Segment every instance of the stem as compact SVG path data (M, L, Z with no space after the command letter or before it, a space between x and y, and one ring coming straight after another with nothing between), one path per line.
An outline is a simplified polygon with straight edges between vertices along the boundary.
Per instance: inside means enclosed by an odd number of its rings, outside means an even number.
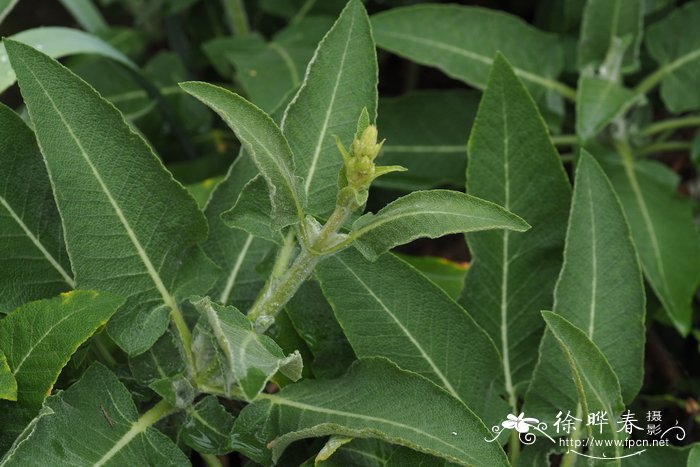
M659 84L668 71L665 67L661 67L649 75L641 82L637 86L634 91L636 96L640 95L645 94Z
M278 273L287 265L294 243L287 241L290 235L288 235L278 257L273 273L249 311L248 319L253 322L256 329L259 333L264 333L274 322L274 318L293 296L310 275L318 262L322 257L328 254L328 244L338 232L350 214L358 207L354 201L354 196L345 196L338 204L316 238L312 240L310 247L303 245L300 252L294 260L291 267L282 274Z
M640 150L640 155L646 155L670 151L681 151L688 150L692 147L692 143L685 141L670 141L664 142L654 143L645 147Z
M236 36L246 36L249 32L249 24L247 14L242 0L222 0L232 34Z
M519 434L516 430L512 430L509 438L508 445L508 458L512 466L516 466L520 453L520 445Z
M200 456L207 466L212 467L222 467L222 464L223 465L218 457L214 455L203 453L199 453Z
M171 317L184 351L188 371L189 375L193 375L195 366L193 353L191 347L191 333L182 313L176 303L170 304L171 310Z
M104 331L93 338L93 343L97 352L107 366L114 368L118 363L107 346L104 341Z
M571 450L563 456L560 467L573 467L575 464L577 459L577 455ZM581 421L577 421L574 428L571 433L569 439L573 441L580 439ZM576 417L578 419L582 419L583 416L581 404L577 404Z
M551 137L552 143L556 146L573 146L578 144L578 137L575 135L556 135Z
M291 20L290 24L295 24L302 20L307 14L314 5L317 0L306 0L297 13Z
M651 124L645 128L642 132L643 135L649 136L670 130L674 130L685 127L700 126L700 115L692 115L678 118L665 120Z

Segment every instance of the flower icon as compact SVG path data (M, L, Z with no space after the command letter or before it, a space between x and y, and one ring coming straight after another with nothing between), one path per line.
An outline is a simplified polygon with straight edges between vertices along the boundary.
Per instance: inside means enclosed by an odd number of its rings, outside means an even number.
M514 429L520 433L527 433L531 425L539 423L539 420L534 418L525 418L524 413L520 413L517 417L513 414L507 414L507 420L502 422L502 426L507 429Z

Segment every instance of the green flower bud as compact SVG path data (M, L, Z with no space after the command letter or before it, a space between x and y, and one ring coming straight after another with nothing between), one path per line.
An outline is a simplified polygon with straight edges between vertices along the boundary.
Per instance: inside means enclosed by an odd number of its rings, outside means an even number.
M375 159L381 150L382 143L377 144L378 131L376 125L369 125L360 136L353 141L351 147L351 152L354 157L359 158L368 158L371 162Z

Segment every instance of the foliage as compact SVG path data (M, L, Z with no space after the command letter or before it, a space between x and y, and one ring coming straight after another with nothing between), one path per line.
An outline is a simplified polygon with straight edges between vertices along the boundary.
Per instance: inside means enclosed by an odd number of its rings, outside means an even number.
M57 26L12 31L0 44L0 90L11 106L0 106L0 465L188 465L199 457L208 465L221 465L220 457L233 453L257 465L385 465L571 466L606 459L613 465L697 465L700 448L664 446L634 451L613 442L631 439L632 431L619 430L630 410L667 409L682 390L658 397L645 381L645 342L649 359L669 357L656 331L677 341L699 335L694 317L700 280L700 241L693 198L680 195L680 184L697 198L695 130L699 112L700 2L621 0L539 1L530 24L509 11L414 1L164 0L146 3L133 0L61 0L61 5L80 28ZM418 239L442 239L453 233L470 253L469 269L445 259L412 256ZM0 27L5 27L29 2L0 0ZM564 411L573 416L574 431L539 423ZM596 437L614 441L608 446L560 447ZM584 416L604 412L609 416L596 427ZM405 79L391 75L395 63L407 70Z

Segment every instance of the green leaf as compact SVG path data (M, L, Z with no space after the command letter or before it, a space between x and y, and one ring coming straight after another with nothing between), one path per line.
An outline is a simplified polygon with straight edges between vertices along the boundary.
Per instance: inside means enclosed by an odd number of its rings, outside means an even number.
M294 176L294 162L291 150L279 128L270 117L258 108L238 95L222 88L201 82L187 82L179 84L183 89L214 110L228 125L233 130L267 182L269 187L275 228L281 228L298 221L303 218L304 192L300 189L301 181Z
M700 446L696 442L690 450L688 457L687 467L691 467L696 466L700 463Z
M18 394L17 383L10 367L9 367L7 358L0 348L0 399L12 401L17 401Z
M697 463L693 464L689 463L689 455L692 450L694 445L680 447L674 446L654 447L650 447L645 450L643 455L629 457L621 460L622 467L657 467L661 465L674 465L682 466L687 464L688 467L695 467Z
M109 293L88 291L67 292L54 299L31 302L19 308L0 321L0 349L7 358L7 363L17 383L17 403L0 401L0 411L3 415L0 420L0 451L7 447L28 422L36 415L43 401L50 393L59 374L77 348L111 317L124 300Z
M700 244L697 228L693 220L693 202L679 198L676 192L679 177L657 162L632 160L625 161L605 159L601 164L616 190L622 204L642 266L646 278L680 333L684 335L689 332L692 318L691 304L692 298L700 282ZM673 180L672 184L663 183L660 178L662 174Z
M636 94L631 90L604 78L582 76L579 82L576 105L576 132L581 141L591 139L631 105Z
M607 178L593 157L584 150L577 168L563 264L555 292L554 311L580 329L601 351L617 376L624 401L631 402L641 388L644 370L645 310L645 294L639 262L621 206ZM540 345L540 356L525 399L525 411L531 416L548 416L564 408L573 408L577 402L574 384L569 380L566 361L559 350L551 333L545 332Z
M44 163L33 133L15 112L0 104L0 162L4 175L0 181L0 229L3 233L3 240L0 244L0 312L8 312L29 301L52 296L75 287L70 265L63 241L63 231Z
M338 449L328 458L315 464L309 463L309 467L313 465L320 467L343 467L347 466L362 467L403 467L407 466L418 467L444 467L451 464L443 459L425 454L402 446L393 445L375 439L357 438L342 446Z
M95 364L88 369L80 380L65 391L48 399L41 412L4 457L0 465L4 467L34 465L157 465L190 466L189 461L170 439L150 426L165 412L159 406L139 417L130 393L114 374L100 364Z
M324 296L317 282L310 280L303 284L285 308L290 321L313 355L313 361L310 365L314 375L319 378L332 378L341 376L356 358L350 345L333 313L331 306Z
M231 208L231 203L239 197L245 185L259 173L251 157L242 152L230 167L225 179L218 184L206 206L205 212L209 225L209 237L203 245L204 252L221 268L222 273L210 293L219 303L234 305L240 309L248 309L255 299L264 282L255 270L256 266L260 264L271 248L271 244L263 239L255 238L246 231L228 228L219 216Z
M137 69L136 65L127 57L107 43L97 37L79 30L61 27L42 27L40 28L26 30L11 36L8 39L26 44L54 58L58 58L70 55L81 54L93 54L109 58L130 68ZM13 66L7 59L7 54L4 44L0 44L0 93L14 84L16 78Z
M449 296L455 300L459 300L467 271L468 265L465 263L457 263L441 257L427 256L414 256L406 254L397 254L397 256L415 268L446 292Z
M178 346L177 341L171 330L166 330L166 332L158 339L154 345L145 352L133 357L129 358L129 368L134 378L142 384L147 386L159 380L166 379L185 372L185 363L181 348Z
M585 7L578 46L578 66L580 70L592 67L599 67L604 61L616 38L630 41L631 45L626 51L622 60L622 71L630 72L635 71L639 68L639 50L642 36L643 14L643 0L588 0Z
M520 232L528 230L530 226L519 217L492 203L460 192L447 190L431 190L414 192L400 198L386 206L375 214L368 213L357 219L354 223L348 239L368 259L375 260L378 256L392 248L422 237L434 238L454 233L469 232L496 229L506 229Z
M20 0L0 0L0 24L17 4Z
M232 446L234 417L222 406L214 396L207 396L192 407L187 409L187 415L180 431L180 439L190 447L198 452L219 455L223 455L233 450Z
M327 17L307 17L297 23L292 24L275 35L271 40L266 42L264 38L256 33L235 37L219 37L207 42L203 46L205 52L222 76L231 76L230 64L235 67L235 79L242 86L250 100L266 112L272 112L278 109L290 99L293 92L300 86L306 68L318 43L332 25L332 19Z
M533 227L527 233L513 233L508 230L467 234L467 242L474 259L467 276L461 302L494 341L501 352L503 374L497 383L498 391L506 394L513 411L517 412L516 401L524 392L524 383L529 380L537 358L537 346L541 337L543 324L538 315L539 311L552 306L552 293L560 268L571 189L557 152L551 143L545 125L528 93L507 62L501 57L497 57L470 137L467 173L467 190L469 194L498 203L521 217Z
M547 324L547 328L558 342L569 365L577 390L583 415L601 411L606 412L608 419L608 423L599 428L589 424L585 424L589 435L613 441L623 439L624 433L620 434L615 423L618 416L625 408L620 391L619 383L614 371L598 347L587 337L586 333L559 315L551 312L543 311L542 315ZM599 446L598 448L592 447L592 451L596 456L613 458L621 456L622 446ZM615 460L612 465L619 465L619 460ZM600 433L594 429L603 431Z
M401 165L409 170L404 173L386 175L376 180L373 185L407 191L434 188L447 185L458 187L464 186L464 175L466 167L466 145L469 133L478 106L479 92L459 90L440 91L424 90L412 92L396 98L380 98L377 124L381 135L386 141L382 148L382 152L377 162L383 165Z
M93 34L103 33L107 31L109 28L104 18L92 2L91 0L60 0L62 4L71 14L83 29Z
M283 243L282 233L273 227L273 220L270 215L271 211L269 192L266 181L261 175L257 175L244 186L233 207L221 214L221 219L228 227L240 229L257 238L261 238L280 245Z
M65 231L66 242L78 286L114 292L127 298L127 303L110 322L109 333L124 350L133 355L146 351L168 327L170 313L174 319L181 319L177 299L193 293L182 285L200 287L209 282L209 267L194 245L206 237L206 220L187 190L175 181L142 138L132 131L119 112L85 83L56 61L23 44L6 40L6 45L47 166ZM193 268L194 263L207 269Z
M645 37L645 45L650 54L661 67L653 75L654 79L661 78L661 96L667 108L672 112L678 112L700 108L700 93L697 89L696 79L700 71L700 35L690 33L681 35L678 31L694 31L696 26L700 21L700 1L697 0L676 8L669 14L659 21L648 28Z
M502 372L499 355L492 341L467 313L444 292L409 265L390 254L382 256L372 264L351 249L320 262L317 268L317 274L324 294L332 306L336 316L358 358L380 356L388 358L404 369L418 373L444 388L453 396L463 402L489 424L499 417L507 410L500 398L494 383Z
M378 46L421 64L437 67L449 76L481 89L485 88L494 56L500 51L512 61L515 71L538 97L543 96L547 90L562 92L562 85L555 80L563 68L563 50L559 39L554 35L535 29L520 18L494 10L453 5L418 5L388 10L373 16L372 25ZM575 98L570 88L563 91L567 97Z
M408 447L464 465L508 466L505 455L500 446L483 441L490 433L476 415L463 404L429 381L413 373L401 370L385 359L366 359L353 365L343 377L333 380L307 380L289 386L278 393L260 395L263 399L245 408L239 416L234 427L242 451L256 462L268 464L270 453L264 449L267 444L272 450L272 459L276 460L290 443L299 439L337 434L356 437L373 438ZM430 416L426 417L425 402L430 400Z
M247 400L254 400L264 388L268 380L279 371L294 381L300 378L302 366L301 358L298 352L286 357L279 346L269 337L255 332L250 321L233 306L223 306L212 302L207 298L198 298L191 301L202 315L202 319L207 323L223 354L227 366L226 377L230 376L235 383L240 387Z
M377 68L375 47L368 18L363 5L359 0L350 0L336 22L320 43L307 69L302 85L285 112L281 126L294 155L298 175L304 179L303 192L308 201L308 214L321 215L330 213L336 205L338 176L343 160L336 147L334 136L348 144L356 133L356 121L365 106L372 120L376 114L377 100Z

